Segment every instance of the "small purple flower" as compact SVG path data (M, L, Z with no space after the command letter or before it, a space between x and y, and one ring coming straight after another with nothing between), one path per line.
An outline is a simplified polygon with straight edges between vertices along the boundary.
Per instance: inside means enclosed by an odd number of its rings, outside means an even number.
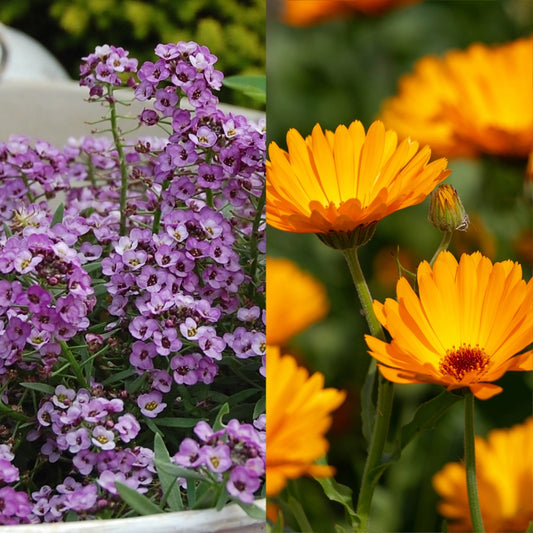
M81 427L77 429L69 432L65 435L66 441L69 446L69 451L74 454L78 453L81 450L88 449L91 445L91 440L89 435L89 431L84 427Z
M99 448L103 450L111 450L115 448L115 443L114 439L116 435L111 431L102 426L95 426L92 431L92 436L91 440L94 445Z
M181 466L191 468L196 468L202 464L205 456L201 452L199 444L194 440L190 438L185 438L180 444L178 453L173 456L174 461Z
M261 482L255 471L250 470L243 466L237 466L230 472L230 477L226 485L229 494L240 499L243 503L253 503L255 491L259 488Z
M127 443L134 439L139 433L141 428L139 423L135 417L130 413L126 413L126 414L119 416L117 422L114 426L114 430L117 431L120 437L123 442Z
M161 412L162 412L167 405L166 403L162 402L162 395L160 391L155 390L149 393L140 395L137 400L137 404L141 411L141 413L150 418L155 418Z
M204 462L211 471L219 473L230 469L232 465L232 461L230 453L230 448L225 444L220 444L214 447L208 446L202 447L201 452L204 458Z
M12 483L19 480L19 469L13 465L11 463L8 459L0 458L0 482L5 483Z
M198 376L197 371L198 359L193 354L185 355L184 356L180 355L175 356L171 359L170 366L173 371L173 379L178 384L195 385L198 381Z

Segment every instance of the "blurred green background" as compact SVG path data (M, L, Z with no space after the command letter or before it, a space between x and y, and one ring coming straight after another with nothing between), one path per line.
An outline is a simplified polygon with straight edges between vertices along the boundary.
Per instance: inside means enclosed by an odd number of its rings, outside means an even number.
M1 0L0 5L0 21L4 24L21 30L37 40L59 60L73 79L78 79L81 58L94 50L96 45L111 44L125 48L141 62L154 59L153 50L157 44L193 40L208 47L219 59L216 67L227 76L241 74L265 74L265 18L266 0ZM221 101L258 108L257 101L224 88L220 97Z
M267 14L267 115L269 140L285 148L285 133L294 126L305 137L316 123L332 131L339 124L361 119L366 129L377 116L382 101L396 93L398 78L411 70L415 60L429 54L441 54L453 48L463 49L473 42L502 43L530 34L533 23L533 3L529 0L428 0L374 17L357 16L332 20L310 27L291 27L278 22L280 2L269 0ZM366 445L361 432L359 392L364 378L366 346L362 337L367 331L343 255L324 246L314 235L290 234L270 228L267 237L269 255L289 257L326 284L331 304L329 316L294 339L289 348L311 369L325 373L327 385L349 390L349 399L338 412L330 435L331 447L329 462L338 468L337 480L357 491L361 475ZM453 172L448 180L458 191L472 222L468 231L455 233L450 250L456 254L478 250L495 260L513 259L522 263L526 280L532 275L531 205L522 197L526 160L506 161L489 157L476 160L453 160L448 163ZM437 496L430 485L431 476L447 462L462 459L463 406L461 401L449 411L434 430L425 433L407 447L400 461L387 471L376 492L371 523L372 532L440 531L442 521L436 511ZM431 258L441 239L441 234L427 222L428 201L396 213L379 223L374 239L360 250L360 259L375 299L393 297L397 272L394 256L399 246L401 263L413 271L421 260ZM476 402L476 432L485 436L490 429L519 423L532 414L533 384L531 373L509 373L499 382L505 392L489 400ZM292 485L306 505L315 531L334 531L333 523L342 523L342 509L324 500L319 485L311 480L300 480ZM410 420L416 407L423 401L436 395L442 388L427 385L396 386L392 431Z

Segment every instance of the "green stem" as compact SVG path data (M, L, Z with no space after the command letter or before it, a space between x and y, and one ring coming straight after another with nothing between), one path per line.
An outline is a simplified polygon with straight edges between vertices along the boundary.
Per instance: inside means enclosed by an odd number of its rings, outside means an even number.
M432 258L430 262L432 266L434 262L441 251L447 250L448 247L451 241L453 235L453 231L451 232L445 232L442 239L440 244Z
M90 384L86 379L83 373L82 369L68 345L65 341L59 341L61 348L62 353L66 359L69 364L69 368L72 369L80 385L81 386L90 389Z
M381 340L385 340L383 329L373 310L372 303L373 300L360 265L357 253L357 248L341 250L348 264L352 278L354 284L366 319L369 327L370 333Z
M120 224L119 235L125 235L126 231L126 212L127 200L128 174L118 124L116 105L113 94L113 90L110 85L108 88L108 98L110 109L110 120L111 130L113 137L114 144L118 154L121 178L120 195Z
M366 461L363 473L356 511L360 521L358 532L366 532L373 494L380 476L383 471L380 467L389 427L394 391L393 384L384 378L380 373L376 371L378 384L378 394L374 422ZM342 250L347 262L371 333L375 337L385 341L383 329L374 312L372 305L372 298L358 259L357 248ZM375 372L374 365L371 365L370 370Z
M483 533L484 529L479 502L478 495L476 472L475 453L474 409L474 396L469 390L465 397L465 431L464 436L465 458L467 489L473 533Z

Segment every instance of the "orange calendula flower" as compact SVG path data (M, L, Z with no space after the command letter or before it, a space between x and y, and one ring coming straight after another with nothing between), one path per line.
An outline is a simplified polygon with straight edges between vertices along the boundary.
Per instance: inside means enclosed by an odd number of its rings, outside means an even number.
M366 242L371 235L365 235L365 229L371 230L379 220L396 211L420 203L430 194L434 187L449 175L446 158L429 163L431 152L428 145L420 150L417 142L407 139L398 144L396 132L390 130L386 131L382 122L376 121L369 128L366 134L362 123L354 120L349 126L339 125L335 132L322 130L318 124L312 129L312 134L304 139L295 129L290 129L287 135L288 151L282 150L274 141L270 145L266 171L267 203L267 222L273 227L289 232L351 235L356 231L363 234L352 242L347 242L346 248Z
M313 323L321 319L327 314L329 306L325 287L310 274L300 269L298 265L289 259L267 257L266 268L266 286L267 344L282 346L293 336L300 333Z
M507 261L493 263L478 252L462 255L459 263L450 252L440 252L432 268L425 260L419 265L417 273L419 297L403 277L397 283L397 300L387 299L384 304L374 301L374 308L378 319L393 338L389 344L369 335L365 337L372 356L378 360L380 370L384 377L396 383L437 383L450 390L468 387L477 398L487 399L503 390L493 383L507 371L533 370L533 349L517 355L533 342L533 279L526 283L522 278L522 268L517 262Z
M345 392L332 388L324 388L324 377L319 371L310 376L306 369L298 366L294 358L289 355L281 355L278 347L268 346L267 351L266 403L267 423L266 491L269 498L277 495L285 486L288 479L295 479L305 475L320 477L329 477L335 473L331 466L315 464L315 461L324 456L330 447L325 435L332 423L331 412L340 406L345 398Z
M354 15L360 13L367 15L379 15L392 8L398 7L419 2L420 0L283 0L282 5L281 18L284 23L294 26L307 26L321 23L322 22L334 18Z
M477 481L480 507L485 530L492 532L526 532L533 515L533 418L528 418L525 422L508 429L495 429L488 434L487 439L476 437L475 444ZM449 531L472 531L467 492L465 467L463 463L449 463L433 477L433 486L442 499L439 504L439 512L449 521L448 526Z
M426 56L415 64L414 71L400 79L398 94L384 102L380 117L388 127L395 129L401 138L412 136L431 146L434 153L448 157L466 156L475 157L484 154L518 157L527 157L533 144L533 36L501 45L491 46L476 43L463 51L450 51L443 57Z

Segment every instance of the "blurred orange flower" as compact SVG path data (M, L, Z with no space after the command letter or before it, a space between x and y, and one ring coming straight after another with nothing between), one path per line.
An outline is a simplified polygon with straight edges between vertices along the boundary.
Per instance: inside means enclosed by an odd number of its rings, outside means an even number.
M300 269L298 265L289 259L267 257L266 290L267 344L282 346L293 336L300 333L313 323L321 319L328 313L329 305L325 287L310 274Z
M418 142L407 139L398 145L396 132L390 130L386 131L382 122L376 121L369 128L366 134L362 123L354 120L349 126L339 125L334 132L328 130L324 132L318 124L312 129L312 134L304 139L295 129L290 129L287 135L288 151L282 150L274 141L270 145L266 171L267 203L267 222L278 229L291 232L326 234L351 234L357 229L373 227L379 220L396 211L422 202L438 183L444 180L451 171L446 169L447 159L439 159L430 163L431 149L427 146L419 150Z
M282 0L281 20L288 25L297 26L307 26L321 23L326 20L334 18L354 15L358 13L369 15L379 15L392 8L420 2L422 0Z
M317 460L325 455L330 447L325 435L332 423L331 412L339 407L345 399L345 392L332 388L324 388L324 377L319 371L310 376L306 369L298 366L294 358L289 355L281 356L279 347L269 346L267 350L266 403L267 422L266 491L268 498L277 495L285 486L289 479L295 479L305 475L320 477L328 477L334 475L334 470L331 466L314 464Z
M398 94L384 102L380 117L388 127L395 129L401 138L410 136L430 145L435 154L448 157L466 156L475 157L484 154L519 157L527 157L533 145L533 36L500 45L487 46L478 42L463 51L450 51L442 58L427 55L415 64L413 72L400 78Z
M533 418L528 418L525 423L506 429L498 429L491 431L486 439L476 436L475 445L477 480L480 506L485 530L492 532L524 532L533 518ZM449 463L433 477L433 486L442 499L439 504L439 512L447 519L452 521L447 524L450 531L472 531L467 493L465 468L464 463Z
M379 321L390 333L392 340L388 343L368 335L365 336L371 355L379 361L378 365L384 377L396 383L437 383L450 390L468 387L477 398L487 399L501 392L502 388L492 383L511 370L533 370L533 349L517 355L533 342L533 278L527 283L522 279L522 268L517 262L507 261L493 263L478 252L462 255L459 263L450 252L440 252L432 268L425 260L419 265L417 273L419 297L403 277L397 283L397 300L387 299L384 304L374 301L374 310Z

